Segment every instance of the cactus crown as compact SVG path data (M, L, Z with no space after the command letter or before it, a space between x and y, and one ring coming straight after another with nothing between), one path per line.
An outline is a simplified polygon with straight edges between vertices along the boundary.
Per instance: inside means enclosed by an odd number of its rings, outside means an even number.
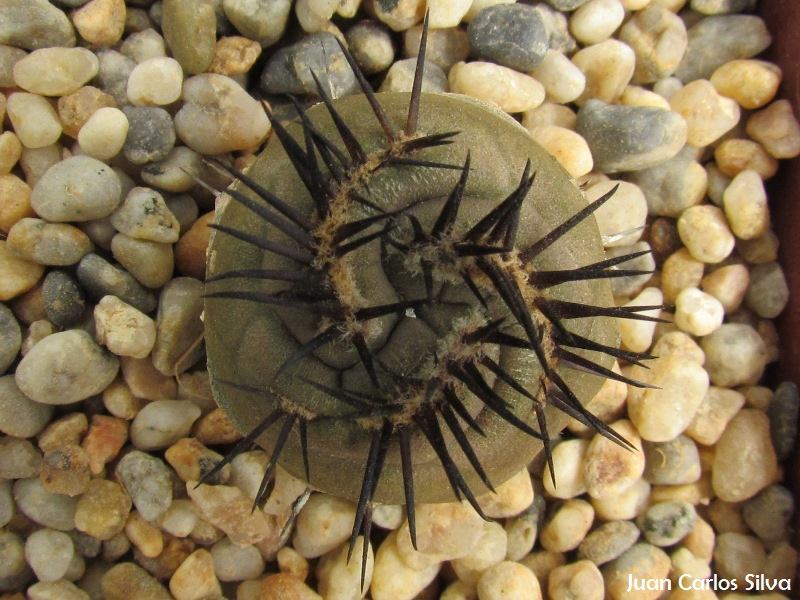
M231 198L214 227L206 295L207 349L215 396L246 435L204 479L208 480L237 454L257 442L272 452L254 504L266 501L278 462L322 490L358 500L350 550L361 532L369 536L374 501L405 503L412 542L416 548L414 502L464 498L483 516L474 490L489 489L523 467L542 446L554 482L550 432L570 416L624 447L631 444L585 409L583 403L607 377L638 385L609 368L614 358L637 364L651 356L617 348L613 317L655 320L640 313L657 307L614 308L607 279L641 273L617 268L635 255L604 259L599 234L590 216L615 190L587 205L564 171L508 117L464 98L420 93L428 22L426 17L412 94L375 94L344 45L340 46L364 94L332 101L323 82L313 73L322 103L305 112L296 102L300 122L285 126L270 116L279 145L272 143L247 175L213 158L210 163L240 180L225 193ZM406 123L400 132L393 124L402 105ZM349 476L352 468L361 471L360 484Z

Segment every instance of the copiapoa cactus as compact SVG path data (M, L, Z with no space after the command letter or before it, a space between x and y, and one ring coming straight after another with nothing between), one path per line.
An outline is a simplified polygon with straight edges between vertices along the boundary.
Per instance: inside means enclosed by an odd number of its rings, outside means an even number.
M286 126L272 118L274 137L245 175L220 162L212 163L237 178L216 221L209 251L205 314L207 355L215 397L245 436L208 477L255 442L271 456L255 504L266 500L277 463L320 490L358 502L350 549L361 532L369 536L373 502L405 504L412 542L416 548L414 504L465 498L482 515L477 496L518 472L543 448L554 481L549 439L571 416L624 447L628 442L583 407L607 377L634 383L610 369L614 358L636 363L652 357L618 348L615 318L655 319L638 313L657 307L614 308L608 278L642 273L616 267L639 254L606 259L592 214L614 191L588 205L568 175L514 120L496 109L462 96L420 93L426 40L423 35L412 93L375 94L344 45L341 51L355 72L364 94L331 100L322 74L313 73L321 101Z

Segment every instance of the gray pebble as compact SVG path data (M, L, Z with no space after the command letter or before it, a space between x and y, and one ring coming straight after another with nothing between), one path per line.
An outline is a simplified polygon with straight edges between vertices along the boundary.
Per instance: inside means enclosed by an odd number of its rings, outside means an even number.
M16 63L28 54L23 50L12 46L0 45L0 88L9 88L16 87L13 75L13 68Z
M688 47L681 63L674 75L684 82L710 77L717 68L731 60L751 58L766 49L771 44L771 37L763 20L759 16L745 15L723 15L703 18L688 30Z
M203 285L201 281L188 277L178 277L169 282L163 289L160 296L156 322L157 336L152 353L154 367L163 374L173 376L188 369L202 356L202 343L198 343L203 334L203 324L200 317L203 309L202 293Z
M142 168L141 173L142 180L149 185L169 192L178 193L187 192L195 186L195 181L189 174L199 177L203 169L201 156L193 150L184 146L176 146L164 160L149 164Z
M7 480L0 482L0 528L5 527L15 514L15 510L12 492L12 482ZM0 549L0 563L3 563L3 551ZM0 571L0 578L2 578L2 571ZM2 547L2 542L0 542L0 548Z
M750 272L750 283L745 296L746 305L762 318L772 319L778 316L785 308L789 299L789 288L782 268L778 262L770 262L751 266Z
M654 166L676 155L686 143L687 130L685 121L676 113L658 108L613 105L597 100L588 100L578 113L576 130L588 143L597 169L607 172L632 171Z
M136 509L146 521L155 521L168 509L172 502L172 480L171 471L161 459L137 450L133 450L125 455L118 463L115 472L117 478L125 488L130 496Z
M640 532L637 526L631 521L618 520L605 523L587 535L578 547L578 558L589 560L599 566L616 559L636 543L639 538Z
M326 86L333 99L355 92L358 86L355 76L344 57L335 37L331 33L322 32L307 35L301 41L280 49L267 61L260 79L260 87L266 94L282 94L289 93L318 95L316 86L311 75L311 71L321 75L321 84Z
M234 543L226 536L209 549L214 561L214 572L221 581L241 581L249 579L257 579L263 571L265 564L261 554L255 545L241 546Z
M526 73L534 68L544 57L549 46L549 36L541 15L530 5L514 3L490 6L481 10L469 24L468 32L472 53L477 59L485 59L510 68Z
M19 256L42 265L59 266L68 266L76 263L92 249L92 243L88 236L78 228L64 223L49 223L43 220L34 218L23 218L13 225L8 233L7 246L10 250Z
M627 180L639 186L644 193L648 208L648 215L678 217L685 209L698 203L706 186L706 176L703 168L695 159L695 149L687 145L673 157L655 166L630 173L625 176Z
M123 149L124 157L134 164L140 165L165 159L174 146L176 141L176 135L173 120L169 113L162 108L154 107L140 107L124 106L123 111L129 120L129 128Z
M171 244L133 238L120 233L113 238L111 247L114 258L142 285L149 288L159 288L166 284L172 277L174 266L173 248Z
M86 558L93 558L98 556L102 546L102 542L98 539L86 533L77 530L68 531L77 552Z
M143 312L148 313L156 308L157 301L154 295L138 283L132 275L108 262L97 254L90 253L83 258L77 267L77 277L83 287L92 298L99 299L106 295L114 295Z
M26 540L25 547L26 559L39 580L50 582L58 580L65 576L75 555L75 549L71 539L66 533L45 528L32 533Z
M796 384L788 380L778 385L767 410L770 422L770 433L777 457L779 461L785 460L791 456L796 443L800 410L800 393Z
M540 15L548 32L549 43L549 47L566 55L571 55L578 47L577 42L572 36L570 32L567 17L564 13L558 11L543 3L539 3L533 7Z
M623 296L632 295L641 289L651 277L650 273L640 275L631 275L623 277L616 277L611 279L612 290L615 295ZM654 271L656 266L653 254L651 252L619 264L616 268L626 270ZM641 241L631 245L612 247L606 250L607 258L613 258L643 251L651 250L650 243Z
M690 8L699 13L706 15L710 15L749 12L755 9L758 0L691 0L690 4Z
M699 479L701 472L701 468L698 449L694 441L685 436L681 435L673 440L666 442L644 442L646 465L643 477L653 485L676 485L692 483Z
M106 49L96 52L100 63L98 75L94 79L95 85L107 93L113 96L119 106L130 104L127 95L127 82L130 75L137 63L130 58L115 50Z
M47 319L60 328L67 328L75 325L80 322L86 307L86 303L83 292L74 277L68 271L54 270L47 273L42 284L42 296L44 303L44 308Z
M148 28L143 31L132 33L128 35L120 46L120 52L134 60L137 64L152 58L167 56L165 42L162 36L152 28Z
M71 47L76 45L75 31L66 14L46 0L2 0L0 7L3 17L0 21L0 43L31 50L49 47Z
M395 55L394 43L387 27L379 22L365 20L354 25L345 33L349 48L359 66L365 74L370 75L383 71L390 67L394 61Z
M173 57L179 62L185 73L190 74L203 73L210 65L214 55L216 40L216 14L214 8L210 3L193 0L167 0L163 5L161 24L165 39L171 51Z
M0 530L0 591L11 591L16 588L11 585L4 586L3 582L11 583L9 580L18 576L24 573L27 567L24 552L24 547L22 539L16 534L10 531Z
M90 221L79 223L78 226L90 239L96 245L105 250L110 250L111 241L118 231L111 225L109 216L102 219L98 219Z
M546 0L549 5L554 8L560 11L571 11L576 9L586 3L590 0Z
M42 463L42 454L29 440L10 436L0 438L0 479L21 479L38 476Z
M742 516L747 524L758 537L766 543L787 539L791 519L794 512L794 501L792 493L786 488L780 485L771 485L760 492L754 497L746 501L742 507Z
M17 385L27 396L36 401L48 404L68 404L82 400L101 392L114 380L119 368L119 362L117 358L97 345L91 336L83 330L72 329L55 333L44 338L31 348L18 365L15 375Z
M171 197L166 200L167 207L172 214L176 217L180 225L180 233L181 235L190 229L192 225L197 219L199 215L199 209L197 204L193 197L187 194L180 195Z
M0 303L0 374L3 374L15 360L21 347L22 337L20 326L13 313L5 304Z
M223 5L224 13L231 24L242 35L250 39L257 41L264 47L272 46L281 38L286 28L292 5L291 0L224 0Z
M688 534L693 527L697 516L694 506L687 502L661 502L651 506L637 519L637 523L648 542L656 546L669 546L675 544Z
M379 89L380 92L408 92L412 90L417 58L410 58L396 61L389 69ZM423 67L422 91L426 92L439 93L448 91L448 79L444 71L437 65L426 60Z
M74 517L78 499L64 495L46 492L38 476L16 481L14 485L14 498L18 509L28 517L40 525L61 531L69 531L75 527Z
M34 186L31 195L31 206L40 217L50 222L77 221L81 222L105 217L112 213L121 201L121 184L118 176L109 166L91 157L78 155L66 159L49 168Z
M18 388L13 375L0 377L0 431L8 435L23 438L29 438L39 433L49 421L53 413L53 406L36 402L30 399Z

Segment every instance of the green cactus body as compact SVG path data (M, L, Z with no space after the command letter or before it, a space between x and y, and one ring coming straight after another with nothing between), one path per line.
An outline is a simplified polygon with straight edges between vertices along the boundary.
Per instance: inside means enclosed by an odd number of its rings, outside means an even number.
M462 96L422 93L416 132L409 137L400 133L411 95L396 93L376 95L396 134L388 141L365 96L348 96L332 103L363 149L362 159L335 178L316 152L314 158L328 183L328 213L323 217L283 146L274 136L247 174L313 224L310 247L259 217L240 201L229 201L218 214L218 226L210 245L205 313L207 354L215 397L241 431L257 433L256 442L269 451L277 446L283 468L303 479L305 440L311 486L348 499L362 498L370 470L378 481L366 500L401 505L409 498L404 479L401 432L413 459L414 499L423 502L450 501L459 487L436 446L439 439L469 490L485 492L487 480L496 486L520 470L541 450L542 442L490 406L486 391L475 393L475 369L491 392L504 401L509 413L528 426L541 427L533 407L539 402L552 435L563 427L568 416L549 401L556 376L583 402L590 400L604 378L567 367L559 358L564 326L573 334L614 349L618 340L615 320L609 315L577 318L556 302L612 307L610 287L603 277L537 286L536 274L574 271L605 259L600 237L593 218L583 219L544 249L535 245L587 205L567 173L514 120L494 108ZM520 198L513 248L491 254L467 256L465 235L522 185L520 180L528 160L536 181ZM526 339L526 328L490 275L498 270L517 286L540 340L540 350L554 378L550 381L534 348L498 342L495 333L475 340L492 327L517 340ZM346 151L329 112L321 102L305 113L318 132ZM454 220L431 241L431 236L463 178L467 177ZM409 151L408 140L449 132L448 143ZM613 357L574 346L568 350L605 370ZM232 231L275 242L292 251L291 257L263 249ZM291 272L296 280L269 280L246 275L261 270ZM307 150L303 128L297 120L286 127L301 149ZM531 395L527 398L489 366L498 365ZM397 310L366 320L363 310L378 306L395 306ZM347 238L345 226L372 217L375 222ZM264 205L263 199L240 181L231 188ZM481 431L468 424L452 402L453 392ZM346 244L374 234L371 240L346 253ZM297 350L315 339L319 345L298 358ZM337 308L332 313L317 310L328 302ZM403 157L440 165L403 163ZM253 300L258 294L270 296L267 302ZM475 453L470 458L460 434ZM554 305L563 319L553 320ZM469 153L469 171L461 169ZM353 341L359 335L367 350Z

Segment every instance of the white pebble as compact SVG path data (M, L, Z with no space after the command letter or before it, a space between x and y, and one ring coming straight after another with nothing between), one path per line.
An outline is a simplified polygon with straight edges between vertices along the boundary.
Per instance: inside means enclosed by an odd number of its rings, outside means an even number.
M592 505L595 509L597 517L605 521L622 520L630 520L635 518L644 511L648 504L651 488L650 484L645 479L639 479L624 490L600 498L591 498Z
M577 133L566 128L555 126L543 126L534 128L531 132L532 137L552 156L556 159L559 163L572 177L577 178L587 174L593 169L593 161L591 152L584 138Z
M25 542L25 555L27 561L40 581L55 581L65 577L76 554L72 540L67 534L60 531L45 528L32 533Z
M618 186L613 195L601 206L594 212L595 218L601 234L604 238L613 238L613 240L604 244L607 247L625 246L633 244L640 239L647 215L647 204L645 196L640 187L635 184L620 180L609 180L590 186L585 193L587 203L591 203ZM621 235L624 231L629 233Z
M549 48L546 55L530 73L533 77L543 85L545 90L548 101L561 104L565 104L573 101L579 97L585 89L586 79L582 71L567 57L563 53Z
M531 132L535 127L552 125L562 127L567 129L574 130L576 125L577 116L573 110L567 106L562 105L551 102L545 102L534 109L523 112L522 119L523 126Z
M88 49L78 47L74 48L54 47L35 50L14 64L13 71L15 83L21 88L33 93L48 96L62 96L70 94L76 91L95 76L99 70L99 61L96 55Z
M506 67L487 62L476 61L471 63L460 62L452 67L448 76L450 92L464 94L494 104L506 112L515 113L534 109L544 101L545 95L544 87L536 79Z
M482 573L492 566L504 560L507 550L507 533L501 524L493 521L484 522L482 535L469 554L461 558L453 560L451 564L459 579L473 585L477 584Z
M17 92L10 95L7 100L6 107L7 114L15 133L24 147L30 149L37 149L55 144L61 136L62 130L61 123L53 106L43 96L22 92Z
M609 38L622 23L625 16L625 10L619 0L590 0L573 12L569 20L569 29L573 36L584 45L596 44Z
M94 318L97 343L104 345L113 353L119 356L131 356L135 358L144 358L150 354L156 338L155 323L150 317L111 294L102 298L94 308Z
M656 326L656 322L628 319L618 319L620 334L624 347L635 352L644 352L651 346ZM623 306L629 307L636 306L660 306L663 301L663 295L660 289L653 287L647 287L634 298ZM637 312L637 314L654 317L658 317L661 312L659 308Z
M438 575L440 568L440 563L436 563L418 570L410 568L403 560L397 550L396 539L397 533L393 532L386 537L378 549L375 558L372 582L370 588L371 595L373 600L411 600L429 584Z
M309 559L318 557L332 550L349 538L352 529L355 516L355 507L353 503L331 496L320 494L312 494L298 515L292 545L303 556Z
M635 55L632 49L622 42L611 39L583 48L573 55L572 61L584 74L586 78L586 88L577 101L579 105L590 99L595 99L610 103L614 102L622 93L632 78L635 66Z
M352 558L348 561L348 548L344 545L337 550L332 551L321 558L317 566L316 572L318 583L318 590L325 600L357 600L363 597L361 582L361 559L363 550L364 536L359 536L354 544ZM375 559L371 546L368 542L366 567L364 573L364 592L368 589L373 578Z
M159 400L148 403L137 415L130 426L130 440L136 448L142 450L158 450L166 448L182 438L188 436L191 426L200 415L200 409L193 403L187 400Z
M481 577L477 586L478 600L542 600L542 594L538 580L531 570L519 563L510 561L504 561L488 569Z
M552 450L554 470L557 478L555 486L548 470L543 470L542 476L543 486L546 492L554 498L567 499L586 493L586 486L584 476L584 457L589 444L588 440L578 438L559 442Z
M721 326L725 313L724 308L719 300L695 287L690 287L681 291L675 301L676 309L674 319L675 324L683 331L696 336L706 336Z
M103 107L94 112L78 133L78 141L83 152L88 155L99 160L105 161L114 157L121 151L126 139L129 127L127 116L121 110L111 107Z
M142 106L160 106L170 104L178 100L182 92L183 72L180 64L175 59L166 57L156 57L141 62L132 70L127 83L127 96L132 104Z
M683 117L687 124L687 143L695 147L704 147L714 142L731 129L739 122L740 110L736 102L719 94L709 80L700 79L690 82L671 96L670 101L671 109Z
M473 0L428 0L427 6L429 13L429 28L436 29L454 27L458 26L464 16L470 8Z

